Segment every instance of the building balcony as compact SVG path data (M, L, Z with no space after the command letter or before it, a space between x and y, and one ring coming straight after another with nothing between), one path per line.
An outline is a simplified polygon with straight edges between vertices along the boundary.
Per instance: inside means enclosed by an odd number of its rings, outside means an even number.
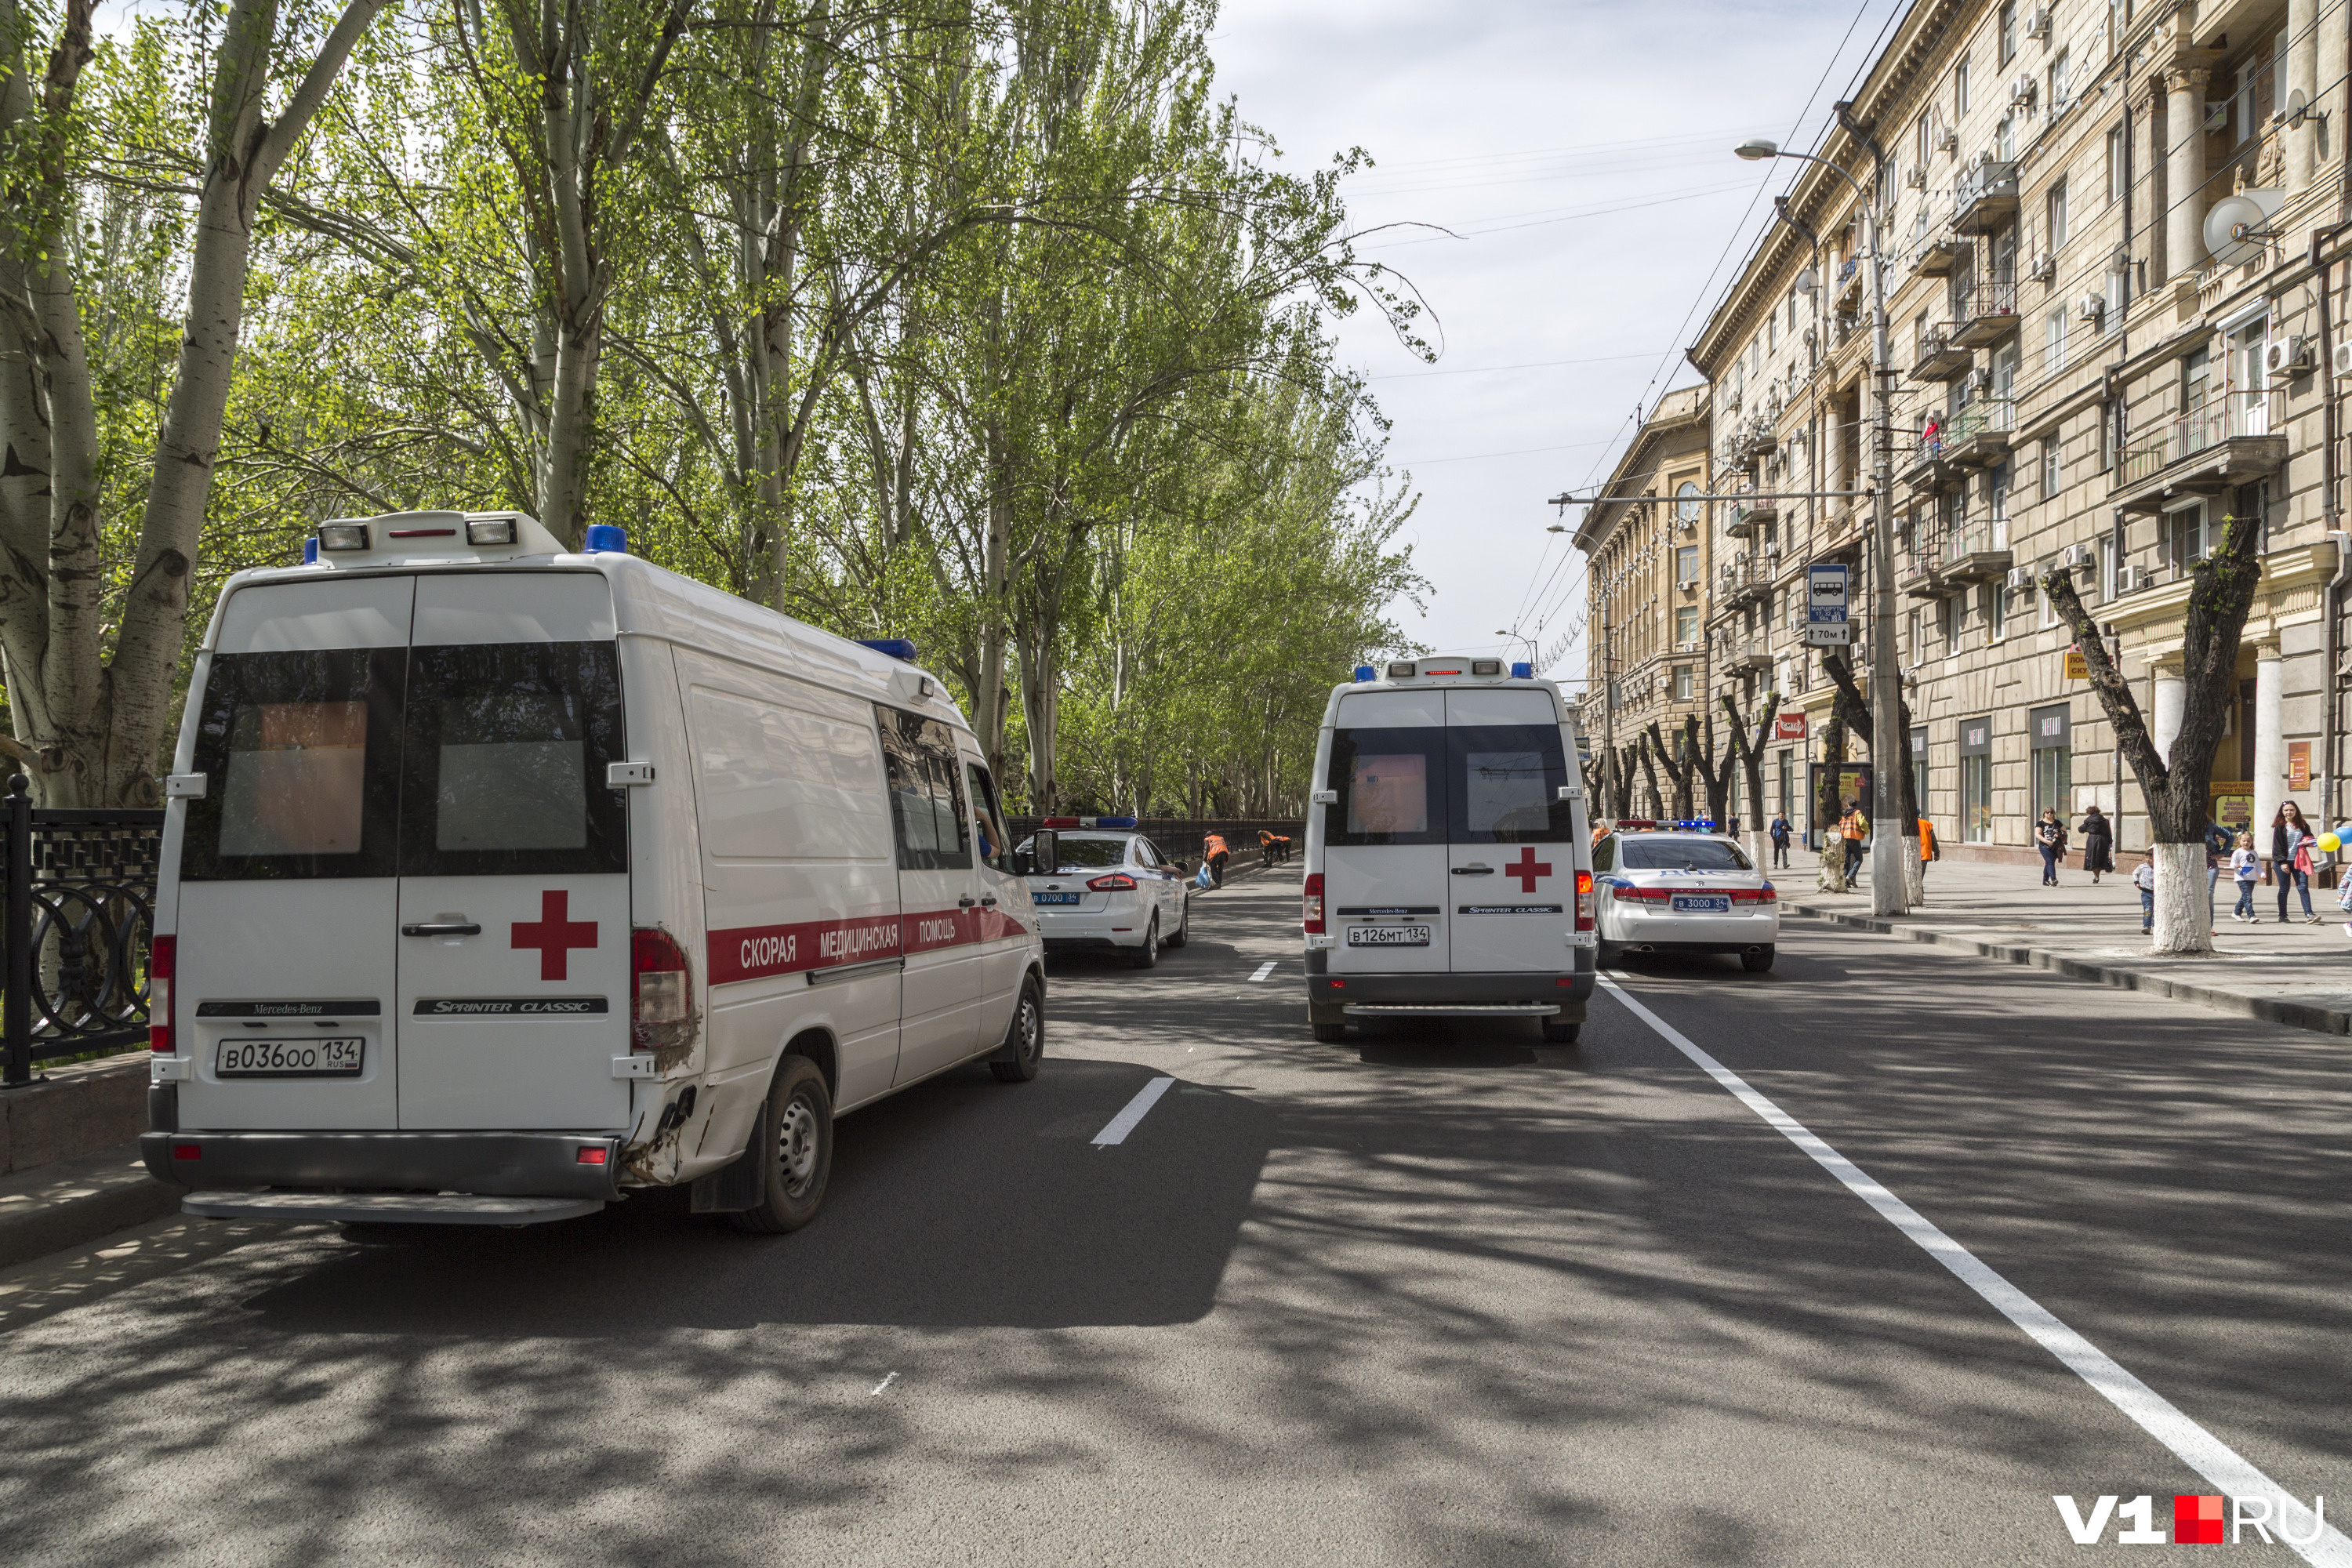
M1969 583L2005 578L2015 561L2009 542L2005 518L1970 523L1946 535L1940 547L1937 575L1944 584Z
M1964 171L1955 193L1952 229L1959 235L1989 234L2014 221L2019 207L2017 163L1987 160Z
M1748 502L1733 504L1723 531L1731 537L1746 539L1761 537L1764 526L1778 521L1780 503L1775 500L1766 499Z
M1716 605L1718 611L1728 611L1741 607L1750 601L1769 595L1772 590L1777 552L1763 557L1746 555L1719 566L1715 589Z
M1842 304L1851 300L1858 301L1863 278L1858 258L1849 258L1839 265L1832 298Z
M1949 275L1963 242L1952 235L1939 233L1922 237L1914 247L1909 258L1909 269L1916 276L1941 277Z
M1942 596L1945 591L1937 574L1933 560L1916 552L1906 552L1902 556L1895 574L1898 590L1908 597L1931 600Z
M2269 431L2267 398L2249 406L2230 396L2218 405L2165 422L2120 453L2114 498L2118 508L2126 512L2158 513L2175 496L2220 495L2238 485L2281 472L2287 459L2287 437Z
M1955 465L1989 466L2005 459L2011 449L2015 400L2007 398L1979 399L1955 415L1948 426L1939 430L1937 437L1943 447L1945 460Z
M1972 362L1972 354L1969 349L1953 342L1944 328L1929 328L1920 333L1908 378L1915 382L1949 381L1969 369Z
M1757 632L1727 639L1722 650L1722 668L1727 674L1738 675L1752 670L1768 670L1772 663L1768 637Z
M1955 319L1948 329L1948 337L1956 345L1971 349L1990 346L2018 329L2017 291L2014 282L1997 282L1973 288L1955 302Z

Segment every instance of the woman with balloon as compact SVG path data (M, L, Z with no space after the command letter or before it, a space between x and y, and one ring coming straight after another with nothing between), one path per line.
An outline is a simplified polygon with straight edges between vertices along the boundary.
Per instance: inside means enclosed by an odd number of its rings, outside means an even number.
M2290 799L2283 803L2273 823L2272 863L2278 890L2278 917L2282 924L2287 921L2290 886L2300 894L2305 923L2320 924L2320 917L2314 911L2308 884L2315 868L2313 855L2322 847L2319 840L2295 802Z

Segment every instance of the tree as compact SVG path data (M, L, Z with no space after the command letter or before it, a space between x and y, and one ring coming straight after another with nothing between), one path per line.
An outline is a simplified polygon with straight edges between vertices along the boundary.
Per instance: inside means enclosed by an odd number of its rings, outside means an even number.
M2260 518L2226 516L2221 546L2194 568L2182 626L2183 696L2180 728L2166 753L2159 754L2131 689L2065 570L2045 574L2041 584L2083 655L2093 689L2139 784L2149 816L2157 867L2153 948L2160 953L2190 954L2210 952L2210 896L2206 877L2204 835L2210 819L2210 773L2213 755L2238 693L2237 662L2242 632L2260 579Z
M285 14L277 0L230 0L215 44L198 35L194 63L209 67L176 366L149 453L145 500L130 570L118 584L108 571L99 401L88 351L95 281L76 267L75 232L110 160L121 155L84 116L77 96L94 55L90 0L68 0L35 94L29 20L15 0L0 0L0 657L5 657L13 739L5 749L27 766L42 802L58 806L152 804L158 751L164 732L242 331L256 219L271 182L297 147L381 1L351 0L320 34L307 13Z
M1760 696L1760 710L1751 736L1738 713L1737 705L1728 693L1718 694L1726 719L1729 752L1726 769L1735 760L1742 772L1751 806L1749 839L1751 856L1760 868L1770 863L1765 831L1763 804L1765 797L1763 763L1778 701L1778 692L1767 687Z
M1822 661L1838 690L1837 710L1845 727L1869 748L1875 766L1898 766L1902 819L1898 825L1903 837L1909 840L1903 861L1906 907L1916 907L1924 900L1924 861L1920 854L1919 805L1916 793L1916 778L1899 744L1882 751L1874 744L1873 718L1868 701L1859 688L1845 655L1831 650ZM1908 737L1912 718L1898 674L1897 699L1902 736Z

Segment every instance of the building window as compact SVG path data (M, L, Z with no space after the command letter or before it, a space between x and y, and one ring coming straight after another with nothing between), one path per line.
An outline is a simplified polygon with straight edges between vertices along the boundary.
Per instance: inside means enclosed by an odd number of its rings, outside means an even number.
M2113 537L2105 537L2098 542L2100 594L2103 602L2112 602L2117 595L2119 558Z
M2057 499L2062 485L2063 474L2062 442L2058 432L2042 438L2040 448L2040 480L2042 499L2046 501Z
M1962 720L1959 724L1960 800L1959 806L1963 840L1975 844L1991 841L1990 719Z
M1699 518L1701 503L1696 498L1701 492L1696 481L1685 480L1677 487L1675 508L1677 521L1685 523L1695 523Z
M1696 605L1683 605L1675 609L1675 639L1678 643L1688 644L1697 642L1699 636L1699 611Z
M1925 726L1912 728L1909 733L1909 754L1914 793L1914 802L1921 817L1928 816L1928 769L1927 731Z
M2004 66L2013 58L2017 51L2017 19L2015 0L2005 0L1999 9L1997 33L1998 63Z
M2130 279L2127 263L2119 256L2110 263L2106 272L2103 298L2102 326L2105 332L2112 334L2121 330L2130 297Z
M2063 176L2050 187L2045 201L2045 213L2047 234L2046 247L2053 255L2066 244L2068 237L2068 183Z
M1927 167L1933 146L1931 111L1924 110L1917 116L1915 125L1915 161L1922 171Z
M1969 61L1964 57L1957 64L1954 70L1954 95L1956 110L1955 121L1968 113L1969 107Z
M1679 585L1687 586L1696 584L1699 578L1698 550L1695 544L1678 547L1676 553L1676 581Z
M1673 689L1675 700L1686 701L1692 700L1694 693L1693 666L1685 664L1675 666L1673 673Z
M2068 320L2066 308L2063 305L2046 315L2044 331L2044 374L2054 374L2063 370L2066 363Z
M1963 595L1954 595L1937 600L1938 634L1946 653L1949 653L1957 649L1964 604Z
M1920 612L1915 608L1906 613L1906 644L1908 662L1916 665L1923 661L1924 656L1922 645L1922 621Z
M1996 642L2004 638L2006 627L2006 603L2008 591L2004 583L1996 581L1983 584L1979 591L1979 608L1989 641Z
M2109 205L2114 205L2122 200L2126 194L2128 165L2126 134L2125 127L2119 123L2107 132L2105 140L2106 158L2106 201Z
M2016 115L2003 115L1996 126L1995 156L1998 161L2007 163L2016 161Z
M2205 556L2208 547L2204 501L2198 500L2168 512L2165 517L2165 540L2168 563L2178 571L2186 572Z
M2054 116L2066 106L2069 99L2068 78L2070 62L2069 52L2063 47L2052 61L2047 71L2049 110Z
M2058 704L2030 710L2029 720L2032 776L2032 816L2037 822L2043 809L2055 809L2063 818L2071 815L2071 729L2067 705Z
M2111 468L2113 457L2114 411L2111 404L2104 402L2099 405L2096 441L2096 471L2104 473Z
M2055 627L2059 624L2057 606L2054 596L2037 582L2034 589L2039 604L2039 627L2045 630Z

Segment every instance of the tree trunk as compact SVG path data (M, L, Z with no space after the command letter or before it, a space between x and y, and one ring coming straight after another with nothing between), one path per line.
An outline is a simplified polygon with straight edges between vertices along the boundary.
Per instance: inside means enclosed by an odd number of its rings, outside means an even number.
M2211 951L2212 911L2205 850L2201 839L2199 843L2159 842L2154 846L2157 881L2152 948L2158 952L2174 954Z

